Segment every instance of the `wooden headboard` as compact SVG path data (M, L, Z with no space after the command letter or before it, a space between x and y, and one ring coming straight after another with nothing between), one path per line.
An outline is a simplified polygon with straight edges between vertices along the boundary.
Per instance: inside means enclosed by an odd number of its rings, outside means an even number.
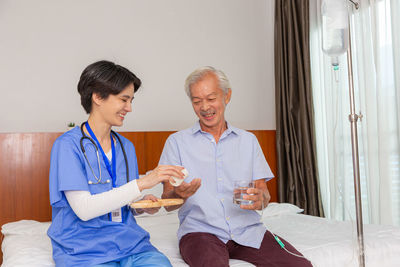
M49 201L48 176L49 175L50 153L52 145L56 138L63 133L0 133L0 226L6 223L23 219L28 219L40 221L51 221L51 209ZM168 131L162 132L122 132L120 133L134 143L138 160L139 169L139 173L143 174L157 166L164 144L168 136L174 132ZM257 137L272 171L276 176L276 153L275 130L251 130ZM273 179L267 184L271 194L271 201L277 201L277 179ZM2 261L2 257L0 257L0 265Z

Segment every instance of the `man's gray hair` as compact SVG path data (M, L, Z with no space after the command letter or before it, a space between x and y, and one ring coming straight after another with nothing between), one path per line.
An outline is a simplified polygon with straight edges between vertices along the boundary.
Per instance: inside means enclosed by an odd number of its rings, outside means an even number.
M185 89L186 93L189 97L191 100L191 86L201 80L206 75L211 73L215 74L219 82L219 85L222 90L225 96L228 92L231 87L229 81L225 74L220 70L218 70L210 66L204 66L206 67L201 67L192 72L187 78L185 82Z

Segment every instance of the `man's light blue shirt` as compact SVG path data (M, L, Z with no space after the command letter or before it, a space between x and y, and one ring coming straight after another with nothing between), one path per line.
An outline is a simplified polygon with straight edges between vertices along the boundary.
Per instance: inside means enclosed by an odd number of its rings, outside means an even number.
M167 139L159 164L184 166L190 174L184 181L189 182L195 178L202 178L201 186L193 196L189 197L179 211L180 226L178 230L178 239L191 232L207 232L215 235L225 243L232 240L242 245L259 248L266 230L265 226L260 221L260 215L255 211L241 209L238 204L233 204L233 185L235 180L243 180L254 181L260 179L268 180L274 177L266 161L257 139L252 133L228 125L227 129L216 143L212 135L201 130L199 121L192 127L173 134Z

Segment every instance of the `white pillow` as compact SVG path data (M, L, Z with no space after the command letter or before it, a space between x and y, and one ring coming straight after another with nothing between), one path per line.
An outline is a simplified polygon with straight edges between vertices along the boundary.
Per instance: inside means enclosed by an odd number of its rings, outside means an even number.
M268 217L276 216L286 214L293 214L302 213L304 210L300 208L295 205L288 203L282 203L270 202L267 207L263 212L263 218Z
M32 220L19 220L21 221L11 222L3 225L1 231L2 232L4 236L13 234L30 235L39 235L46 234L51 222L40 222Z

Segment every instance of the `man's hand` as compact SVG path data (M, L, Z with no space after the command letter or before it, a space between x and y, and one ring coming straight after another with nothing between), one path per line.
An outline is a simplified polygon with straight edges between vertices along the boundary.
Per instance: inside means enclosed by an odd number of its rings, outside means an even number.
M243 196L243 199L253 201L253 204L247 205L240 205L240 208L244 209L253 210L261 210L264 208L266 208L269 202L271 197L267 187L267 185L264 179L260 179L255 181L255 188L250 188L247 190L247 194Z
M201 179L199 178L194 178L190 183L182 182L183 183L179 186L174 188L175 194L179 197L185 200L191 196L197 191L201 184Z
M163 199L172 198L181 198L185 200L194 194L198 189L201 185L201 179L199 178L194 178L190 183L186 183L184 180L181 185L177 187L173 187L169 182L164 182L164 190L162 196ZM183 205L175 205L177 206L171 206L165 207L166 211L171 211L179 208Z

